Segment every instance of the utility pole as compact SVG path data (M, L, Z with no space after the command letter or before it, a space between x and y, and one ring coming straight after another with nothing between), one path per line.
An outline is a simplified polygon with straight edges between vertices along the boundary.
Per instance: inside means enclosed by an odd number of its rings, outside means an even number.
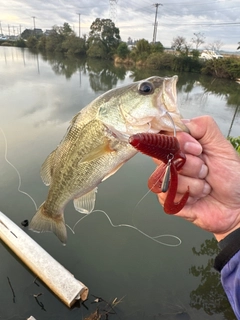
M3 35L1 22L0 20L0 34Z
M160 4L162 7L162 4L158 3L154 3L156 4L152 4L156 7L155 18L154 26L153 37L153 43L157 42L156 41L157 31L158 21L157 23L157 18L158 8Z
M33 16L32 15L33 21L34 31L35 29L35 18L37 17Z
M8 28L9 38L10 36L10 26L8 24Z
M80 28L80 18L81 14L79 13L78 12L79 18L79 39L81 35Z
M32 15L33 21L33 27L34 25L33 33L35 36L35 18L37 17L33 16Z

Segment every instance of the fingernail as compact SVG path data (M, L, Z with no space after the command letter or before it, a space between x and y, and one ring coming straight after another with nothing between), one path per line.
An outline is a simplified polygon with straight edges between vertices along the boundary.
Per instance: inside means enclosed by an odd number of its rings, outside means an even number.
M195 154L193 155L199 156L202 152L202 146L197 142L186 142L184 146L184 151L188 153Z
M204 164L203 164L200 170L198 178L199 177L201 179L207 178L206 177L208 173L208 167Z
M207 183L204 184L203 192L203 196L205 196L209 194L210 194L211 190L211 188L209 184Z

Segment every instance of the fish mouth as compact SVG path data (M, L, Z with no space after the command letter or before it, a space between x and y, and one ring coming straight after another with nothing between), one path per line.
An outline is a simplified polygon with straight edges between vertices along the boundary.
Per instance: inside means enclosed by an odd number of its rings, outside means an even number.
M177 104L177 92L176 85L178 80L178 76L176 75L170 78L165 78L163 82L162 89L162 93L159 98L161 99L161 102L169 113L174 112L176 112Z
M178 109L177 100L177 85L178 77L179 76L175 75L171 77L158 77L156 76L150 77L138 83L140 88L142 83L151 83L154 89L153 90L153 95L152 102L153 108L150 113L140 118L137 114L138 110L135 110L129 115L133 118L135 118L135 125L133 126L134 130L130 133L137 133L144 132L157 133L161 131L171 131L169 132L182 131L189 132L189 131L185 124L181 120L182 117ZM131 126L128 127L131 129Z
M177 106L177 90L176 85L179 77L176 75L172 77L162 77L154 76L135 83L129 87L123 89L118 93L120 97L117 102L117 112L110 108L108 104L100 107L98 111L97 118L99 120L106 126L113 136L117 137L121 141L127 142L129 137L130 136L137 133L158 133L161 131L175 132L176 130L189 132L187 128L181 120L181 116ZM126 99L121 100L121 96L124 92L124 90L133 90L134 93L133 98L137 95L136 99L130 100L127 94Z
M176 112L177 106L177 90L176 86L178 79L178 77L179 76L175 75L171 77L157 77L153 76L145 80L148 81L152 81L155 88L159 88L160 89L158 94L157 101L157 105L160 110L160 111L164 113L165 109L169 112Z
M160 123L159 124L156 129L161 125L161 130L170 131L176 131L174 130L189 132L188 128L186 126L182 121L182 116L178 110L177 99L177 87L176 85L178 80L178 76L174 75L173 77L163 78L162 87L157 97L156 105L159 112L159 115L156 120ZM154 129L155 120L152 124Z

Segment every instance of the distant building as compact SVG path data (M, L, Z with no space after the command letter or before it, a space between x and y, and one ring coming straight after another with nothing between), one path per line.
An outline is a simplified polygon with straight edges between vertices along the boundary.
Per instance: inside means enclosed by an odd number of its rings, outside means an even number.
M203 50L200 56L201 59L206 60L218 59L223 58L223 56L219 54L218 55L215 51L211 50Z
M48 36L52 34L53 33L53 29L47 29L44 33L45 36Z
M36 29L26 29L21 33L21 37L24 39L28 39L31 36L39 36L43 35L43 33L42 29L34 28Z
M128 45L128 49L131 51L135 46L136 45Z
M16 35L10 35L8 38L9 41L16 41L21 37L19 35L15 36Z
M2 35L4 34L0 34L0 39L1 41L6 40L8 40L9 37L7 36Z
M42 29L40 29L36 28L32 30L34 34L35 35L39 36L43 35L43 33Z

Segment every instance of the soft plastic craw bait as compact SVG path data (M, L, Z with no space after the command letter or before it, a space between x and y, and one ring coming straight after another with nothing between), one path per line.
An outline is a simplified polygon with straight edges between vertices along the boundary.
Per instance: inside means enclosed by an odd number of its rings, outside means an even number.
M129 141L130 144L139 151L147 155L155 158L164 162L157 167L157 168L150 177L148 181L148 185L149 189L155 193L165 192L168 191L166 199L164 205L164 211L169 214L175 214L179 212L184 206L189 196L189 186L186 192L180 200L179 202L174 202L175 197L177 192L178 180L178 175L177 171L181 169L184 164L186 160L186 156L180 149L179 142L175 136L170 136L162 134L144 133L141 133L130 136Z

